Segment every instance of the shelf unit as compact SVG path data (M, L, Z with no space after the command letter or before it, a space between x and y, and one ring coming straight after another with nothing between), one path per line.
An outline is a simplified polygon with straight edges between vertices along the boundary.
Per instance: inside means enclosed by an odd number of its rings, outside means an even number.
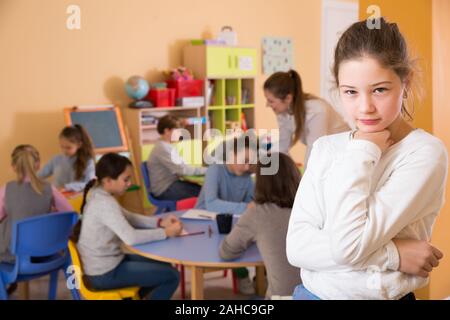
M157 123L152 123L147 119L152 119L148 117L160 118L165 114L170 114L179 118L198 117L204 116L204 107L162 107L158 108L148 108L138 109L126 108L124 114L134 146L135 158L141 161L144 161L142 150L143 146L155 143L159 138L159 134L157 131ZM193 139L195 137L194 132L198 126L190 125L186 127ZM205 131L207 124L201 124L201 132Z
M177 147L185 161L193 165L201 165L203 161L203 152L205 148L218 144L217 139L208 146L203 140L203 136L206 130L210 128L218 129L224 135L227 123L234 122L240 129L242 125L242 114L244 114L248 129L255 127L255 86L257 51L252 48L240 48L221 46L195 46L189 45L184 50L184 66L192 71L196 79L204 79L204 94L206 106L200 107L163 107L139 109L125 108L124 113L126 122L129 129L132 142L134 156L137 162L146 161L159 135L156 128L156 124L144 120L148 117L156 115L160 117L162 112L168 113L180 118L187 117L206 117L206 124L187 127L192 137L196 137L194 129L201 138L178 143ZM149 206L144 187L142 196L145 208ZM215 84L211 93L211 104L208 100L208 92L209 84Z
M210 121L210 127L217 129L224 135L227 128L227 123L233 122L240 128L242 128L242 115L243 113L248 128L255 128L255 86L257 51L252 48L241 48L221 46L190 45L184 48L184 66L193 71L194 76L204 80L205 86L206 115ZM214 84L210 100L208 93L210 84Z

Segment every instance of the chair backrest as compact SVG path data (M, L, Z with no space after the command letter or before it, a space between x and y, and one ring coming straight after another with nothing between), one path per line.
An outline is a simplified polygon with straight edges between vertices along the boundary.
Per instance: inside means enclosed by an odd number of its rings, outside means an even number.
M144 184L146 188L148 194L150 195L150 179L147 164L146 160L141 163L141 170L144 182Z
M49 256L67 248L67 242L73 226L79 218L77 212L65 212L63 213L51 213L18 221L13 225L11 247L11 252L17 256L25 256L40 257Z
M176 203L176 210L178 211L182 210L186 210L194 208L197 202L198 198L199 197L190 197L192 198L181 199L183 200L178 200Z
M51 213L21 220L14 223L12 233L11 246L10 250L16 257L16 269L18 274L31 274L48 271L61 266L68 257L65 257L67 248L67 242L71 233L72 228L78 219L78 214L75 212L66 212L62 213ZM44 258L38 260L32 258Z
M81 262L76 245L72 240L69 240L68 242L68 246L72 262L72 266L73 265L79 268L77 271L79 270L80 272L80 276L83 274Z
M156 210L155 214L163 213L161 212L168 211L175 211L176 209L176 201L170 200L160 200L154 197L151 192L150 189L150 177L146 161L145 161L141 163L141 170L146 190L147 197L150 203L157 207L157 212Z

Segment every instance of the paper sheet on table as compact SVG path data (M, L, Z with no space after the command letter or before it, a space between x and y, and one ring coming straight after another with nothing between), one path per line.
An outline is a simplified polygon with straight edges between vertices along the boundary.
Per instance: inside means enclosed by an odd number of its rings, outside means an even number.
M181 218L188 219L207 220L215 220L217 214L218 213L205 210L197 209L193 209L186 211L181 217Z

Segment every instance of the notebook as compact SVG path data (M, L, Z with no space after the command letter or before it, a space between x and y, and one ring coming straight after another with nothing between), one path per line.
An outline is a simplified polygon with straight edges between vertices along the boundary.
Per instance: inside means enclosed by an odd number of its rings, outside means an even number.
M190 209L185 212L181 217L181 218L186 219L207 220L215 220L217 214L218 213L205 210L197 209Z

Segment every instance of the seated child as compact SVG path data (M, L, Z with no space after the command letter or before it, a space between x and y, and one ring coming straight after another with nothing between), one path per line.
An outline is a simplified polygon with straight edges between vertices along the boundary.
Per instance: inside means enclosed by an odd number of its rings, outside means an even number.
M237 215L241 214L248 209L254 207L253 199L254 185L251 175L251 167L250 163L256 151L250 147L250 140L248 137L232 138L232 144L226 143L223 144L224 151L223 158L218 161L209 167L205 176L205 181L199 196L196 207L197 208L220 213L231 213ZM255 293L253 284L249 277L248 269L244 268L238 268L233 270L238 278L238 284L240 292L246 294L251 294Z
M15 258L9 250L11 241L12 231L12 227L16 221L55 211L72 211L74 210L62 194L48 183L40 180L36 173L39 168L40 162L40 157L38 152L32 145L19 145L13 151L11 157L12 168L16 175L16 179L7 183L6 185L0 188L0 262L15 263ZM8 290L9 295L13 290Z
M77 245L88 285L96 290L107 290L135 286L141 287L140 294L142 298L146 296L151 292L150 299L170 299L179 284L179 272L169 264L134 255L124 253L121 244L134 245L178 236L182 230L182 224L173 214L163 219L146 216L130 212L120 206L114 196L119 196L124 194L131 184L132 172L132 165L129 159L114 153L108 153L103 156L96 165L96 172L97 180L93 180L86 185L81 210L83 219L75 226L72 239Z
M232 138L232 143L223 143L224 153L224 158L209 167L205 176L205 181L199 196L196 207L197 208L220 213L230 213L238 215L243 213L249 206L253 206L252 202L254 190L254 184L251 175L251 169L250 160L255 154L255 150L251 150L250 143L248 137Z
M91 140L87 132L81 125L76 124L73 126L64 127L59 136L60 147L63 153L52 158L38 174L40 178L45 178L54 175L54 184L58 189L62 189L66 191L74 191L78 192L83 190L87 182L95 177L95 159L94 152Z
M160 138L149 156L147 163L151 184L151 188L150 192L157 198L163 200L178 200L193 197L197 197L201 189L200 185L190 182L180 180L180 177L190 175L204 175L206 171L206 167L194 167L187 164L180 156L171 143L178 142L180 134L178 129L181 127L180 122L177 118L170 115L168 115L161 118L158 123L157 128Z
M269 298L273 295L290 296L299 281L298 276L301 270L290 265L286 255L286 238L291 210L300 181L301 175L293 160L287 155L283 153L271 153L271 164L264 165L259 162L257 166L254 200L256 204L254 208L247 209L220 245L220 256L226 260L236 259L252 244L256 242L266 268L268 280L268 288L265 296ZM265 174L262 170L275 162L278 161L278 170L273 174Z

